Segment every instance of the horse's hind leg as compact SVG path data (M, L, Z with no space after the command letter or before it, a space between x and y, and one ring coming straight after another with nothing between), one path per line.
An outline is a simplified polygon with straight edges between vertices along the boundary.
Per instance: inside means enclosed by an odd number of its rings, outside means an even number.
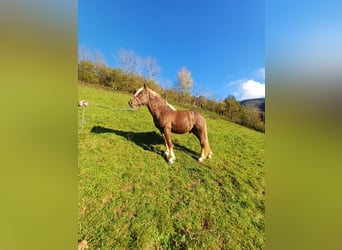
M192 131L194 134L198 139L200 143L201 149L201 153L199 158L198 161L201 162L208 157L209 158L211 158L212 154L211 150L210 149L208 140L207 135L207 133L205 129L198 129L194 127Z
M205 155L205 144L200 140L201 147L201 151L200 158L199 157L198 161L201 162L206 158Z
M198 129L195 126L191 131L198 139L200 143L201 148L201 152L200 157L198 160L200 162L202 162L205 158L205 141L203 139L203 132Z

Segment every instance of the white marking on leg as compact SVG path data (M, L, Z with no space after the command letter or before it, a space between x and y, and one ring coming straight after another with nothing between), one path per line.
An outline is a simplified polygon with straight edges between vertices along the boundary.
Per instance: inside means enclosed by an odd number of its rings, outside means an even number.
M172 162L173 164L176 158L173 150L172 148L170 151L170 157L168 161L168 162L172 164Z
M205 159L205 151L203 147L201 147L201 151L200 158L199 157L198 161L201 162Z
M169 148L166 142L165 146L166 144L166 151L164 153L164 157L165 155L168 159L170 153Z
M171 149L170 154L171 154L171 158L175 159L176 158L174 153L173 149Z
M164 155L166 158L167 160L169 156L169 149L166 138L164 134L162 134L166 148L166 152L165 150Z
M200 162L202 162L205 158L204 150L202 150L201 153L200 158L197 160Z

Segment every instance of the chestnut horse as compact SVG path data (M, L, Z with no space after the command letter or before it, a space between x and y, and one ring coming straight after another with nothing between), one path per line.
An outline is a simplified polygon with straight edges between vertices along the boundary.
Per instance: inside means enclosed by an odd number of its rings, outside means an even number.
M152 115L155 126L160 130L166 146L165 156L169 163L173 163L176 158L173 149L171 134L171 132L181 134L191 132L199 139L201 147L201 153L198 161L201 162L206 158L211 158L212 152L209 146L206 123L205 119L202 115L195 111L190 110L186 111L181 110L177 110L161 98L159 94L150 89L145 85L137 90L133 97L130 99L128 103L131 108L135 108L147 105L148 109Z

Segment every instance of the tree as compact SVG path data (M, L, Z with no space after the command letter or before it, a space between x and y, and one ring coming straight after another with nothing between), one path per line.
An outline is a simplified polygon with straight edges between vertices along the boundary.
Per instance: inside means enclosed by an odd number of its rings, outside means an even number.
M222 100L221 99L217 105L217 112L222 115L226 112L226 106L224 101Z
M95 61L94 62L96 74L99 80L99 84L106 86L111 86L110 79L110 70L106 65L105 59L104 56L101 51L97 50L94 53L94 57Z
M207 102L207 98L205 98L205 97L201 95L201 96L198 97L197 100L198 101L197 106L203 109L206 109Z
M111 69L107 67L104 65L96 65L96 69L97 75L99 79L99 84L106 86L112 86Z
M98 66L102 66L106 65L105 57L104 56L101 51L97 50L96 49L94 54L95 60L95 64Z
M211 110L210 111L218 113L217 109L216 111L217 105L217 101L216 103L215 99L207 99L207 110Z
M78 56L79 62L84 61L90 61L91 59L91 53L89 49L83 46L80 46L78 49Z
M121 68L124 73L132 74L136 74L140 75L142 74L143 66L143 60L131 50L130 51L124 50L123 49L118 52L118 63L120 68Z
M241 106L239 102L237 101L236 100L234 96L230 95L228 97L224 99L224 102L226 106L227 116L229 120L236 122L241 122L241 116L240 112Z
M78 65L78 78L81 82L82 81L90 83L98 83L99 81L99 80L96 73L95 64L90 61L89 61L83 60L85 61L81 61Z
M182 67L179 71L177 75L178 80L175 88L181 92L183 96L189 95L193 86L193 80L191 76L191 72L184 67Z
M156 77L161 73L161 69L157 62L158 61L154 58L149 56L145 58L144 57L143 64L144 72L146 77L148 81L152 81L151 80L157 81Z

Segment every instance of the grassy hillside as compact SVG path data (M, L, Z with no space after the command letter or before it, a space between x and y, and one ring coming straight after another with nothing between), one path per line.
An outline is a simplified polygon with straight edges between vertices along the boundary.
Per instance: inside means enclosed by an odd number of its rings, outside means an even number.
M212 159L200 163L196 162L200 152L199 142L193 134L173 135L173 141L175 145L176 162L170 166L162 156L165 147L159 131L154 127L152 118L146 107L135 110L126 110L130 95L102 90L79 85L79 100L86 99L89 103L85 111L86 123L82 127L82 108L79 106L78 124L79 130L79 214L78 235L79 241L86 240L90 249L263 249L265 242L264 223L265 201L264 134L229 122L209 113L201 112L207 118L209 141L214 154ZM119 109L102 108L98 105Z

